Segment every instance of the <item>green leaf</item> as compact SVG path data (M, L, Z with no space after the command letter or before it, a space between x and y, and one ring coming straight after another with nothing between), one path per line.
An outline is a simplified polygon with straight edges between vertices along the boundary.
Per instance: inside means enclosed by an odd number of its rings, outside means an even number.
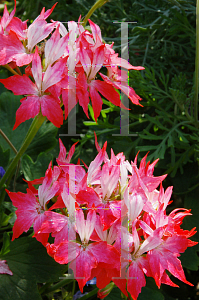
M8 70L7 70L4 68L3 67L0 71L0 79L4 79L8 77ZM6 91L8 90L4 87L4 85L0 83L0 94ZM2 4L3 6L5 5L3 4Z
M82 123L86 126L97 126L98 124L96 122L90 121L85 121Z
M53 156L43 152L38 155L36 162L33 162L33 161L30 156L26 154L22 157L21 164L21 169L24 174L26 180L30 181L35 179L38 178L45 176L45 173L48 167L50 162L53 158Z
M140 151L140 152L153 150L156 149L157 149L157 145L149 145L145 146L138 146L136 147L136 151Z
M56 146L57 142L56 136L57 134L58 128L53 125L52 123L48 122L44 122L39 130L36 135L34 139L26 151L26 154L30 155L31 157L36 159L37 156L42 152L46 152L50 150Z
M30 280L25 279L27 278L23 278L21 274L8 275L6 274L0 274L0 299L3 300L11 300L15 299L16 300L42 300L42 299L37 289L36 281L35 283Z
M198 226L199 214L199 203L198 199L199 191L199 187L192 192L188 194L187 195L185 199L185 205L184 203L185 208L191 209L192 216L187 216L183 221L182 228L186 230L190 230L193 228ZM197 251L199 251L199 244L195 245L195 246L188 248L185 252L181 254L180 259L182 263L183 267L185 267L191 270L196 271L198 270L199 262L199 258L197 254ZM198 230L197 233L190 239L199 242L199 235Z
M139 137L143 138L141 139L157 140L163 140L164 136L160 136L149 133L148 131L144 129L143 131L145 134L146 135L139 133Z
M148 120L153 123L157 125L158 128L166 131L170 131L168 128L164 127L156 117L152 117L146 114L145 116L147 120Z
M10 153L10 149L8 149L4 151L3 150L3 149L0 145L0 166L2 166L5 170L9 162Z
M121 297L121 292L119 288L118 287L114 287L110 293L106 298L106 300L119 300L123 299Z
M10 245L10 252L3 256L2 259L5 259L10 269L13 273L13 276L10 275L0 274L0 299L3 300L40 300L42 299L38 291L36 282L40 283L57 281L62 275L66 270L66 265L61 265L57 263L48 255L44 246L35 239L28 237L24 237L13 241Z
M168 140L167 141L168 147L174 147L173 137L172 134L168 136Z
M196 251L195 246L194 247L188 248L187 249L184 253L181 254L180 259L183 267L185 267L189 269L190 270L196 271L198 270L199 262L199 258Z
M139 295L137 300L152 300L150 299L157 300L164 300L164 296L161 293L161 292L151 289L147 287L143 287L140 294Z
M7 226L10 219L11 219L12 215L10 214L11 215L7 215L7 214L3 212L1 218L1 227Z
M10 239L9 234L8 232L4 232L3 237L3 244L2 248L0 252L0 257L6 254L10 251Z
M192 215L190 216L186 216L183 221L182 227L185 229L191 230L193 228L198 226L199 214L199 203L198 199L199 191L199 187L192 192L189 193L185 198L184 207L191 210ZM197 230L197 232L193 237L192 239L199 242L199 233ZM194 246L195 250L198 247L199 250L199 246Z
M33 120L33 119L28 120L19 125L20 126L13 131L13 128L15 121L16 112L19 107L22 96L16 96L9 92L5 92L0 95L0 127L12 143L17 150L19 150ZM41 151L43 152L47 151L51 149L55 146L57 141L55 137L58 129L51 123L44 122L35 137L33 141L28 148L26 152L29 155L36 158ZM7 142L0 135L0 144L4 151L10 148ZM10 158L12 159L16 154L11 150Z
M20 100L23 96L16 96L9 92L5 92L0 95L0 127L18 151L24 138L28 130L31 123L31 121L29 120L20 125L14 132L13 128L15 121L16 110L17 110L20 104ZM5 150L11 148L2 136L0 136L0 143L3 149ZM15 155L15 154L12 149L11 152L11 157L12 159Z
M176 129L175 131L179 134L178 135L180 141L185 143L189 143L189 141L185 138L185 134L183 134L180 130Z
M113 110L110 106L109 108L103 109L101 110L101 114L103 118L104 119L108 118L107 117L106 113L107 115L108 113L113 111Z
M165 151L166 151L166 147L165 143L161 143L157 150L154 154L154 158L157 159L155 158L164 159Z
M4 207L8 210L10 211L9 217L10 216L9 220L9 224L13 226L15 222L17 217L15 213L16 209L17 208L13 206L12 202L10 202L4 201L3 203L3 207Z
M95 123L94 112L92 106L89 104L88 103L88 107L91 117Z

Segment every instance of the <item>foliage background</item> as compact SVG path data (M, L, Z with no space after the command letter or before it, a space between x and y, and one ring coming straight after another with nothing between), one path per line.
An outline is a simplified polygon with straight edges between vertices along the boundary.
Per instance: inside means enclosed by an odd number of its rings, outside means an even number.
M91 19L100 26L104 40L108 43L114 42L114 51L121 53L121 47L120 26L112 21L134 21L138 22L129 24L129 62L134 66L140 65L145 67L144 71L129 71L129 84L143 99L141 103L145 107L139 107L130 103L129 124L129 133L135 136L112 136L120 131L120 108L115 107L104 100L103 109L96 125L93 116L92 108L89 107L90 117L88 121L81 107L77 107L77 132L80 137L60 136L68 132L68 120L64 121L64 125L59 130L49 123L42 126L34 140L22 158L19 171L10 184L10 190L25 192L27 187L22 178L30 180L44 176L47 167L51 159L55 160L59 152L58 140L59 136L68 150L75 141L79 140L73 160L75 163L79 157L88 165L97 153L94 143L94 131L96 132L100 146L107 140L108 144L108 154L112 147L115 153L124 152L128 160L133 160L139 150L139 160L149 151L148 160L160 159L155 169L155 175L168 174L164 184L164 188L173 184L172 204L168 207L168 213L177 207L191 208L193 215L185 218L183 222L183 229L190 229L198 226L199 212L199 129L194 116L194 107L193 103L194 91L195 47L195 37L196 1L190 0L146 0L140 1L124 0L110 1L94 12ZM152 280L147 280L147 285L138 299L199 299L199 259L198 255L199 245L187 250L180 258L188 281L193 282L194 288L182 283L175 278L171 278L181 289L174 288L163 285L159 291ZM12 132L20 97L8 92L0 83L0 127L7 135L18 150L25 134L30 124L29 120L24 123L16 130ZM84 17L95 2L88 0L60 0L51 15L51 19L65 22L72 20L77 21L80 14ZM36 18L43 7L51 8L55 1L39 0L34 1L18 0L16 15L24 20L29 19L30 22ZM9 237L9 231L15 220L14 209L6 197L5 207L0 216L0 224L3 228L8 228L7 232ZM14 157L14 153L0 136L0 165L6 169L10 160ZM57 299L64 299L69 296L70 284L66 287L62 287L56 294ZM13 2L1 1L0 7L2 15L4 2L8 4L9 11L13 9ZM0 67L0 78L6 78L11 75L4 69ZM1 230L0 233L1 243L7 239ZM199 232L192 239L199 242ZM51 280L47 278L40 283ZM109 295L115 299L116 295ZM117 297L121 298L117 292Z

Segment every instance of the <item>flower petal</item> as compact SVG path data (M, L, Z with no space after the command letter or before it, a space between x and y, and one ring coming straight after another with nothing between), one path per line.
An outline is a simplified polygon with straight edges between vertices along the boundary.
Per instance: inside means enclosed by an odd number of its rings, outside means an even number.
M31 118L34 118L40 111L40 97L34 96L30 96L26 98L28 99L23 98L23 99L20 100L24 100L23 101L16 113L16 121L14 125L13 130L14 130L22 123L27 120Z
M27 94L37 95L38 93L38 91L35 84L31 81L27 75L23 74L23 76L17 75L12 76L7 78L8 79L1 79L0 81L7 89L11 90L14 94L15 95L29 95Z
M59 128L63 123L63 112L61 108L60 107L60 103L59 105L58 100L51 95L45 95L41 97L41 107L42 115L47 117L48 120L52 122L55 126Z

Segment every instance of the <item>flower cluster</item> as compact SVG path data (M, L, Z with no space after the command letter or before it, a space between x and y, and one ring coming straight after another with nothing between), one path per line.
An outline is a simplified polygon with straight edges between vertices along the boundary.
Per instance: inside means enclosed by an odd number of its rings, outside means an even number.
M99 289L98 297L103 298L108 294L103 289L113 281L127 297L130 292L133 299L137 299L142 287L146 285L145 276L153 277L158 287L163 283L172 286L178 286L171 281L166 270L182 281L192 286L186 279L179 258L180 254L188 248L198 243L188 239L195 234L195 227L191 231L183 230L180 226L185 216L191 215L190 210L184 209L175 209L167 216L166 209L171 202L172 187L168 187L164 192L162 182L167 175L157 177L153 176L154 168L158 160L146 163L147 155L142 159L138 169L137 164L137 155L133 163L128 162L122 152L116 155L111 149L111 159L106 151L107 142L100 148L95 135L95 144L99 153L89 166L81 165L79 160L76 165L69 163L75 150L75 143L71 148L67 156L65 148L60 139L60 151L57 161L57 166L52 167L52 163L50 163L44 177L33 181L27 181L28 185L27 194L11 192L6 190L13 204L17 208L16 213L17 217L13 229L13 240L29 230L33 223L34 237L45 246L49 255L53 257L55 261L61 264L68 264L73 271L81 292L87 281L96 277L96 284ZM40 184L37 189L33 186ZM51 243L48 241L51 234Z
M98 25L89 20L91 31L85 30L80 21L81 15L77 23L73 21L68 22L68 30L61 22L52 20L49 24L46 20L52 12L56 4L50 9L45 12L45 7L29 27L27 25L27 21L23 22L18 18L14 16L16 8L16 0L15 1L15 9L9 14L5 5L3 16L0 22L0 64L9 67L16 75L0 80L6 88L10 90L16 95L24 95L25 97L21 99L21 104L16 113L16 121L13 129L15 129L23 122L38 115L41 110L42 115L47 117L56 127L60 127L63 123L63 111L61 107L64 106L65 120L75 105L79 102L88 118L88 105L91 99L95 121L99 116L103 103L100 94L115 105L125 108L120 101L120 94L116 91L118 89L125 93L134 104L139 105L140 98L128 84L126 72L118 67L122 67L126 69L142 70L144 67L134 67L125 60L118 57L118 54L112 49L113 45L105 44L102 40L101 31ZM107 68L107 76L99 72L102 67ZM22 75L18 67L27 66L25 69L25 74ZM97 79L98 71L103 80Z

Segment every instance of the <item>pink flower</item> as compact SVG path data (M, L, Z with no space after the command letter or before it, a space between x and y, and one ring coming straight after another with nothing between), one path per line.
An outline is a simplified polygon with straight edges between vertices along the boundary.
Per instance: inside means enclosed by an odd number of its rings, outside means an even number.
M158 287L160 287L161 283L161 280L165 270L167 270L174 276L180 280L192 286L193 286L191 283L186 280L183 269L182 268L180 260L176 257L180 256L179 252L184 252L188 246L188 241L185 237L173 235L172 237L168 237L165 241L162 241L162 244L147 253L147 258L149 262L152 274L155 280Z
M111 84L104 81L95 80L96 73L100 70L103 65L105 57L104 50L105 45L101 45L93 51L92 50L88 51L80 41L80 49L79 53L80 61L84 69L86 76L80 73L81 79L81 84L86 87L86 90L89 89L89 95L91 99L95 119L96 121L98 117L102 108L103 101L98 93L99 92L106 98L116 106L120 106L120 97L118 93L114 89ZM79 102L88 117L88 107L89 99L88 94L83 95L83 99L79 98Z
M51 187L52 179L52 169L44 179L42 184L38 190L38 197L29 189L27 189L27 194L19 192L17 193L6 190L14 206L18 208L16 212L17 218L13 227L13 234L12 241L20 236L23 232L27 232L33 224L34 231L37 232L41 226L44 221L46 217L44 213L46 209L46 205L49 200L56 194L59 189L59 185L56 180ZM37 239L45 245L48 239L49 234L43 233L37 236Z
M14 9L10 14L9 16L9 12L8 12L6 4L5 3L4 9L3 16L0 20L0 34L4 34L7 30L7 28L12 20L14 16L16 9L16 0L15 1L15 5Z
M59 264L68 264L73 271L82 293L87 280L97 277L97 287L105 290L98 293L102 299L108 292L105 287L112 281L118 286L124 295L128 296L127 290L133 299L137 300L142 288L146 285L145 276L153 277L158 287L163 283L174 287L178 286L172 282L166 272L167 271L185 283L193 285L186 280L179 258L179 254L198 243L187 239L195 234L195 227L190 231L181 229L182 220L186 215L190 215L190 210L184 209L176 209L167 216L166 211L173 190L169 186L164 193L162 182L166 175L158 177L153 176L154 167L157 160L151 164L146 162L146 155L142 160L138 170L137 165L137 155L134 163L130 164L122 153L115 155L112 150L110 160L106 151L106 142L101 150L95 135L95 142L98 154L87 169L87 174L81 166L69 163L75 150L75 143L70 149L67 158L65 148L60 139L60 152L57 160L58 166L51 170L51 162L43 179L41 178L28 183L27 194L7 192L13 203L18 208L16 212L17 218L13 228L13 239L17 237L23 232L28 230L33 223L36 238L44 244L49 255L53 257ZM46 204L52 198L57 201L47 210ZM48 243L49 233L55 239L53 244ZM32 185L37 183L42 184L37 191ZM79 169L77 173L71 172L70 167ZM53 208L61 211L52 212ZM160 190L156 189L160 183Z
M62 79L62 75L65 69L66 59L62 59L56 63L53 67L49 66L44 74L42 72L41 60L36 49L34 56L32 64L32 72L35 83L32 82L27 75L19 76L15 75L6 79L0 80L0 82L4 84L5 87L12 91L16 95L27 95L25 98L21 99L22 104L19 108L16 113L16 121L13 130L17 128L21 123L31 118L33 118L39 113L41 108L42 114L48 118L55 126L59 127L63 122L63 113L60 107L60 99L52 94L47 93L47 89L57 83Z
M15 12L16 6L16 0L15 2L15 8L12 13L8 16L6 5L4 11L4 15L1 21L0 34L0 65L4 65L12 61L16 62L16 66L21 66L29 64L32 60L33 56L32 52L35 45L47 37L53 30L57 22L48 24L45 20L52 12L56 4L52 8L45 13L45 7L42 11L38 18L27 28L27 21L23 22L19 19L13 16ZM3 34L5 29L7 34ZM23 39L24 43L21 42Z
M0 35L0 65L4 65L8 63L13 61L15 62L17 66L21 66L29 64L32 60L34 55L26 50L26 49L23 44L20 40L17 35L14 31L10 30L9 35Z
M110 74L110 71L109 73L109 77L104 75L101 73L99 73L104 80L106 82L110 84L117 89L119 89L125 94L128 96L132 103L142 106L139 102L139 101L143 99L141 98L135 93L134 89L129 86L128 83L128 75L126 71L117 69L118 70L114 73Z
M45 47L45 68L46 68L50 65L51 65L61 57L64 53L66 49L68 42L68 35L67 35L60 39L59 29L59 25L58 25L55 31L52 35L50 39L46 42Z
M80 239L80 243L76 243L71 241L61 243L57 249L54 258L58 263L65 264L71 262L69 266L75 273L79 284L80 291L83 292L83 287L91 276L91 270L97 267L98 262L103 262L107 267L110 266L110 261L112 265L117 262L119 258L119 253L112 248L108 247L107 243L102 241L90 244L89 241L91 235L94 229L96 217L96 214L94 210L94 205L87 215L87 219L85 221L83 211L76 204L76 229L79 235Z

